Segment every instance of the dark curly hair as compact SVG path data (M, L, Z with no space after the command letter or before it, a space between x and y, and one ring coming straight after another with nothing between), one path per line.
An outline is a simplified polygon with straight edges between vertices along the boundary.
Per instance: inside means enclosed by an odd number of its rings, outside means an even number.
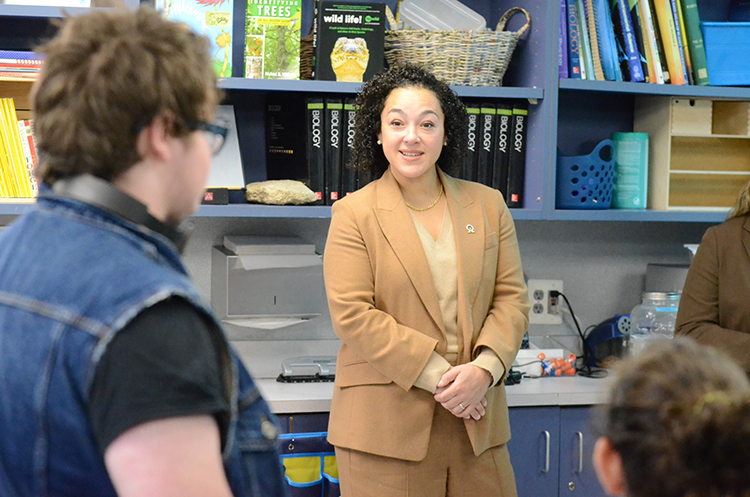
M437 162L443 171L452 174L462 166L467 156L467 135L468 119L465 106L456 93L445 83L426 70L411 64L400 64L378 74L362 86L357 95L356 104L357 110L351 159L347 167L368 171L378 177L387 169L389 164L380 146L377 145L377 135L381 130L381 116L386 100L393 90L400 88L419 88L431 91L438 100L445 118L444 126L446 143Z
M598 420L600 434L608 438L622 460L628 497L750 497L750 473L747 468L750 457L750 384L746 375L730 358L710 347L702 346L685 337L678 338L649 346L637 356L618 363L618 377L611 387L609 403L600 410Z

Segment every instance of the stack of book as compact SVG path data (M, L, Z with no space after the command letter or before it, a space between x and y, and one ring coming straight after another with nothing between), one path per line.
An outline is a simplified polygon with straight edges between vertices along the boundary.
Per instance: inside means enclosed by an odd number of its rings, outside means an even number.
M478 182L496 189L502 193L509 208L520 208L524 206L524 198L526 142L526 134L528 115L528 103L524 100L504 100L497 103L466 102L467 111L469 115L468 140L468 158L459 174L462 179Z
M30 51L20 51L0 50L0 80L33 80L38 77L43 61L43 56Z
M34 171L36 166L36 153L34 143L32 123L28 120L18 120L13 99L3 97L0 101L0 198L9 198L16 199L36 197L38 190Z
M560 78L641 82L682 85L690 84L709 85L709 77L698 9L696 0L561 0L559 52L559 74Z
M305 117L307 142L308 185L318 198L318 204L331 205L336 201L364 186L373 179L370 174L350 168L349 164L353 143L356 112L353 98L319 98L311 97L306 100L306 113Z

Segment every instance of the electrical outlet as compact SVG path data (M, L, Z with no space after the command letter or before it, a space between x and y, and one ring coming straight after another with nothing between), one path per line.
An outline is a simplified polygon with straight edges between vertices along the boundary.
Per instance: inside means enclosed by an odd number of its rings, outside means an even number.
M528 280L527 285L531 308L529 315L529 320L530 324L542 324L549 325L562 324L561 297L554 297L550 296L550 291L554 290L563 293L563 282L560 280Z

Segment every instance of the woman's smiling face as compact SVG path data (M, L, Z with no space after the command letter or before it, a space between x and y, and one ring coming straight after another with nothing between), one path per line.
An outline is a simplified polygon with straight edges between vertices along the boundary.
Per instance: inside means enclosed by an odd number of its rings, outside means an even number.
M440 104L434 93L429 90L421 88L398 88L393 90L387 98L381 116L381 128L378 138L382 143L384 154L389 162L392 173L398 180L419 178L434 167L444 145L445 136L444 123L445 118Z

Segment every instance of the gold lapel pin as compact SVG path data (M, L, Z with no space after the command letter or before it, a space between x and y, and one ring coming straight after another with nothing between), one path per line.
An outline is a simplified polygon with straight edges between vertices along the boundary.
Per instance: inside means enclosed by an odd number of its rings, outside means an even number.
M472 224L468 224L466 227L468 234L473 234L475 233L475 229Z

